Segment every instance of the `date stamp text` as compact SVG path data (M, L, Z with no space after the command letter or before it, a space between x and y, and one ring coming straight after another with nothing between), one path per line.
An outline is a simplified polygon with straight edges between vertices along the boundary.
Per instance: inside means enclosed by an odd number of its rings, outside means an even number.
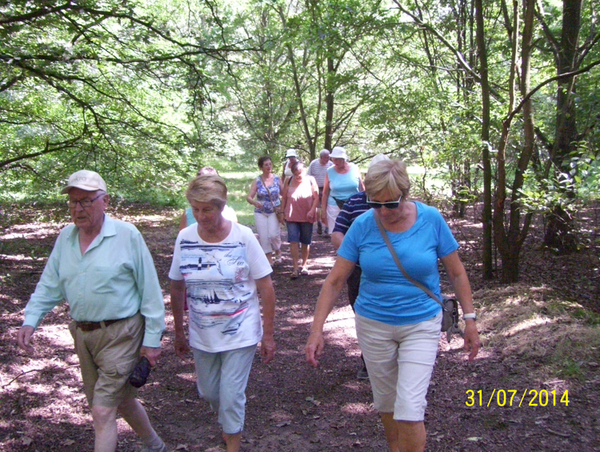
M540 407L563 405L568 407L569 401L568 389L562 393L558 393L554 390L550 391L546 390L527 389L523 390L505 389L494 389L492 393L488 395L482 390L466 390L466 406L471 407L489 407L495 405L501 407Z

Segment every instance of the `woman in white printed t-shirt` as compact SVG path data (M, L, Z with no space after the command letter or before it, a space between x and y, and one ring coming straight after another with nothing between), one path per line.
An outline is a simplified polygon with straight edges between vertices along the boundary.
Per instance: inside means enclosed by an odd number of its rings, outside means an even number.
M198 390L218 414L228 452L239 452L245 414L245 390L258 343L261 343L260 351L265 363L270 362L275 355L274 329L275 295L271 278L272 269L253 232L247 227L225 219L222 214L227 198L227 187L219 176L199 176L190 183L186 195L198 222L178 232L169 276L171 280L171 300L175 329L175 353L184 360L191 347L195 361ZM186 339L183 323L184 301L186 297L189 308L189 345ZM262 320L258 294L263 305Z

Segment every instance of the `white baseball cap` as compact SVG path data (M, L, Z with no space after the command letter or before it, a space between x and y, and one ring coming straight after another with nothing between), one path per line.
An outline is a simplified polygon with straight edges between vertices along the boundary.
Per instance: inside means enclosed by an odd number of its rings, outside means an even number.
M78 188L85 191L96 191L101 190L106 192L107 188L105 182L99 174L93 171L85 170L81 170L72 174L69 178L66 187L60 192L64 194L68 193L71 188Z

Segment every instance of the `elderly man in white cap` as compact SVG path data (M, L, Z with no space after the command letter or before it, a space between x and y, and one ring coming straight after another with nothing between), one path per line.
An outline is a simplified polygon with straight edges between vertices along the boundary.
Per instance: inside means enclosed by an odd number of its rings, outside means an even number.
M282 175L282 179L285 185L286 180L294 176L291 169L294 164L298 161L297 153L295 149L288 149L286 152L286 162L283 169Z
M323 232L323 229L321 219L321 213L323 189L326 175L327 173L327 169L334 165L330 158L330 153L327 149L323 149L320 153L319 158L312 160L308 168L307 174L314 177L317 183L319 190L319 202L318 211L317 232L320 236ZM325 227L325 235L327 236L329 232L326 224Z
M156 451L167 452L166 445L153 429L144 408L136 398L137 389L129 383L129 378L142 356L154 367L160 354L161 336L165 326L163 296L151 255L140 233L133 225L111 218L105 214L109 198L104 180L94 171L81 170L71 175L62 193L68 195L68 204L73 222L60 232L40 280L25 309L25 320L17 335L18 346L33 354L32 335L46 314L63 301L68 301L73 322L69 326L80 362L85 394L91 409L95 434L95 452L115 452L117 445L117 412L121 415L141 438L144 452Z

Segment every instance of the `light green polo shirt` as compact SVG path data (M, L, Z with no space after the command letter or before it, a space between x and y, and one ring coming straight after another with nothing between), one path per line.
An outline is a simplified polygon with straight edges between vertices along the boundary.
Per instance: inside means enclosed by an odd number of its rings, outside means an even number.
M159 347L162 332L165 328L163 296L152 257L139 231L131 224L111 218L105 214L101 231L82 256L81 252L78 228L73 224L66 227L60 232L40 280L25 309L25 320L23 324L37 327L47 313L63 301L69 302L71 317L77 321L99 321L131 317L140 311L145 319L145 333L143 345L150 347Z

